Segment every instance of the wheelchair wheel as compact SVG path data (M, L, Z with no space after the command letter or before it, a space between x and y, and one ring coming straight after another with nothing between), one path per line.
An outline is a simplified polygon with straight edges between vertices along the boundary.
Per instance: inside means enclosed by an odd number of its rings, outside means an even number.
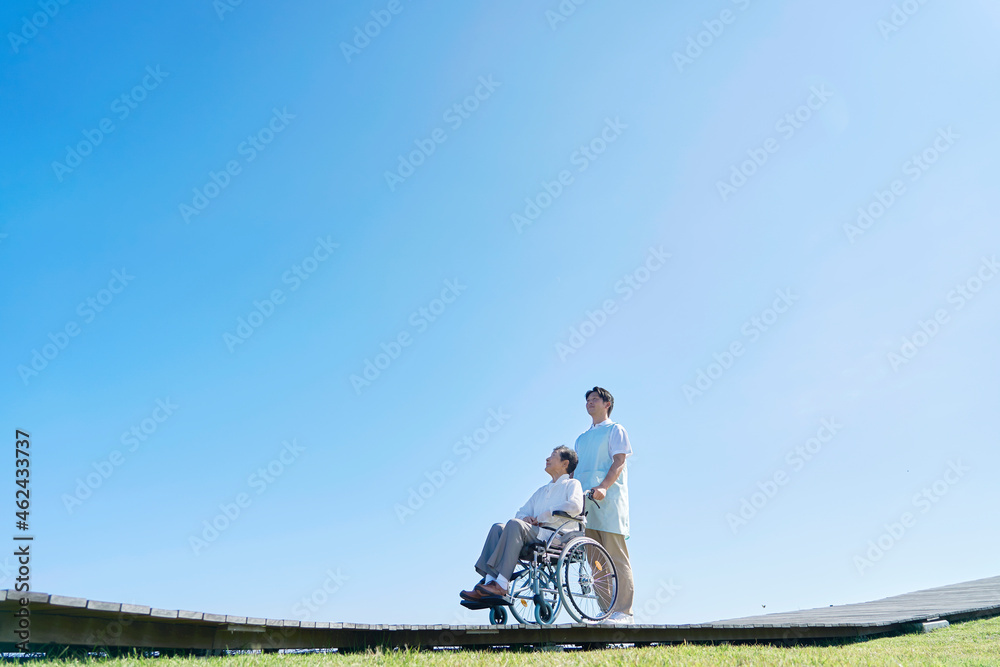
M534 624L540 622L536 613L538 598L534 592L531 579L531 570L526 567L520 573L516 573L512 582L510 595L512 598L511 611L519 623L526 624ZM544 623L551 623L555 618L561 606L561 598L558 591L556 574L551 566L542 566L537 568L539 591L538 596L549 606L550 614Z
M507 619L506 607L499 605L491 608L490 613L490 625L501 625L506 623Z
M541 625L545 625L549 624L554 620L555 616L553 609L546 600L541 600L540 603L535 605L535 617L537 622Z
M577 622L590 622L601 621L610 615L617 597L617 578L613 562L607 551L595 540L584 537L579 537L572 540L564 547L557 565L558 582L560 593L565 602L565 608Z

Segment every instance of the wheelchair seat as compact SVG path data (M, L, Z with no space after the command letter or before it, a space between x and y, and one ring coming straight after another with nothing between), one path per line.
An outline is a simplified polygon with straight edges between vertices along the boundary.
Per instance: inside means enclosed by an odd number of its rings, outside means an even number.
M527 543L523 546L519 555L519 559L530 561L538 548L544 548L545 542L537 540Z
M554 547L557 543L564 545L573 539L579 537L585 537L586 533L585 530L580 530L576 531L567 531L560 534L553 544Z
M559 554L564 546L577 537L584 537L587 535L583 529L576 531L567 531L559 533L549 544L548 551L552 554ZM527 543L523 546L519 555L520 560L531 561L536 549L545 548L546 540L535 540Z

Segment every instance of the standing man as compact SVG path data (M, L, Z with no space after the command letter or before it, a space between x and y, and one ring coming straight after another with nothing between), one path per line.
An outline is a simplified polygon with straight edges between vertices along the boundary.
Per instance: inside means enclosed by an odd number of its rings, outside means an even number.
M574 446L580 460L573 477L581 482L585 495L591 490L594 499L586 498L587 524L586 535L600 543L609 553L617 571L618 583L618 595L609 622L633 624L632 608L634 592L633 577L625 541L629 536L629 508L626 459L632 452L627 432L623 427L609 419L615 401L609 391L599 386L585 392L586 409L592 420L592 426L577 438ZM593 502L599 502L600 510Z

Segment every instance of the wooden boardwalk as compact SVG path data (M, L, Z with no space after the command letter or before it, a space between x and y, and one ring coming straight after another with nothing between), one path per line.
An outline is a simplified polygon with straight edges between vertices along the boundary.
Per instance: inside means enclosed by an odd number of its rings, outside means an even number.
M520 625L379 625L270 619L155 608L36 593L28 593L31 624L30 648L42 651L65 647L189 651L208 654L229 650L329 649L352 650L375 647L515 647L557 645L596 646L612 643L656 644L686 642L733 642L800 643L879 636L916 631L940 621L954 622L1000 615L1000 576L900 595L871 602L732 619L703 624L622 626L565 624L541 627ZM18 592L0 590L0 651L11 652L21 639L17 637Z
M958 621L981 616L980 612L994 611L986 615L1000 615L1000 576L914 592L875 601L790 612L753 616L720 621L712 625L738 627L748 625L760 626L771 625L845 625L864 624L873 626L903 622L913 622L939 618Z

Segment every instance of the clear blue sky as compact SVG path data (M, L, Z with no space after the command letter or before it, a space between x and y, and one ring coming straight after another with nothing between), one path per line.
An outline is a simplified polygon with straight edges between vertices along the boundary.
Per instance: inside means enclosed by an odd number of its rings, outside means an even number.
M610 389L636 452L630 460L636 610L644 622L690 622L853 602L996 574L996 523L1000 283L993 264L1000 250L998 95L1000 5L994 0L926 4L893 18L893 2L584 3L564 18L557 3L304 2L276 7L249 0L222 13L210 0L158 4L69 2L48 18L34 1L3 5L0 244L3 273L0 383L5 431L30 431L34 590L73 596L253 616L384 623L485 622L458 607L458 591L476 581L472 566L490 524L507 519L546 478L543 458L589 426L583 391L597 384ZM338 589L311 611L297 605L324 586ZM9 532L13 534L13 462L7 461ZM12 587L11 558L0 562L0 587Z

